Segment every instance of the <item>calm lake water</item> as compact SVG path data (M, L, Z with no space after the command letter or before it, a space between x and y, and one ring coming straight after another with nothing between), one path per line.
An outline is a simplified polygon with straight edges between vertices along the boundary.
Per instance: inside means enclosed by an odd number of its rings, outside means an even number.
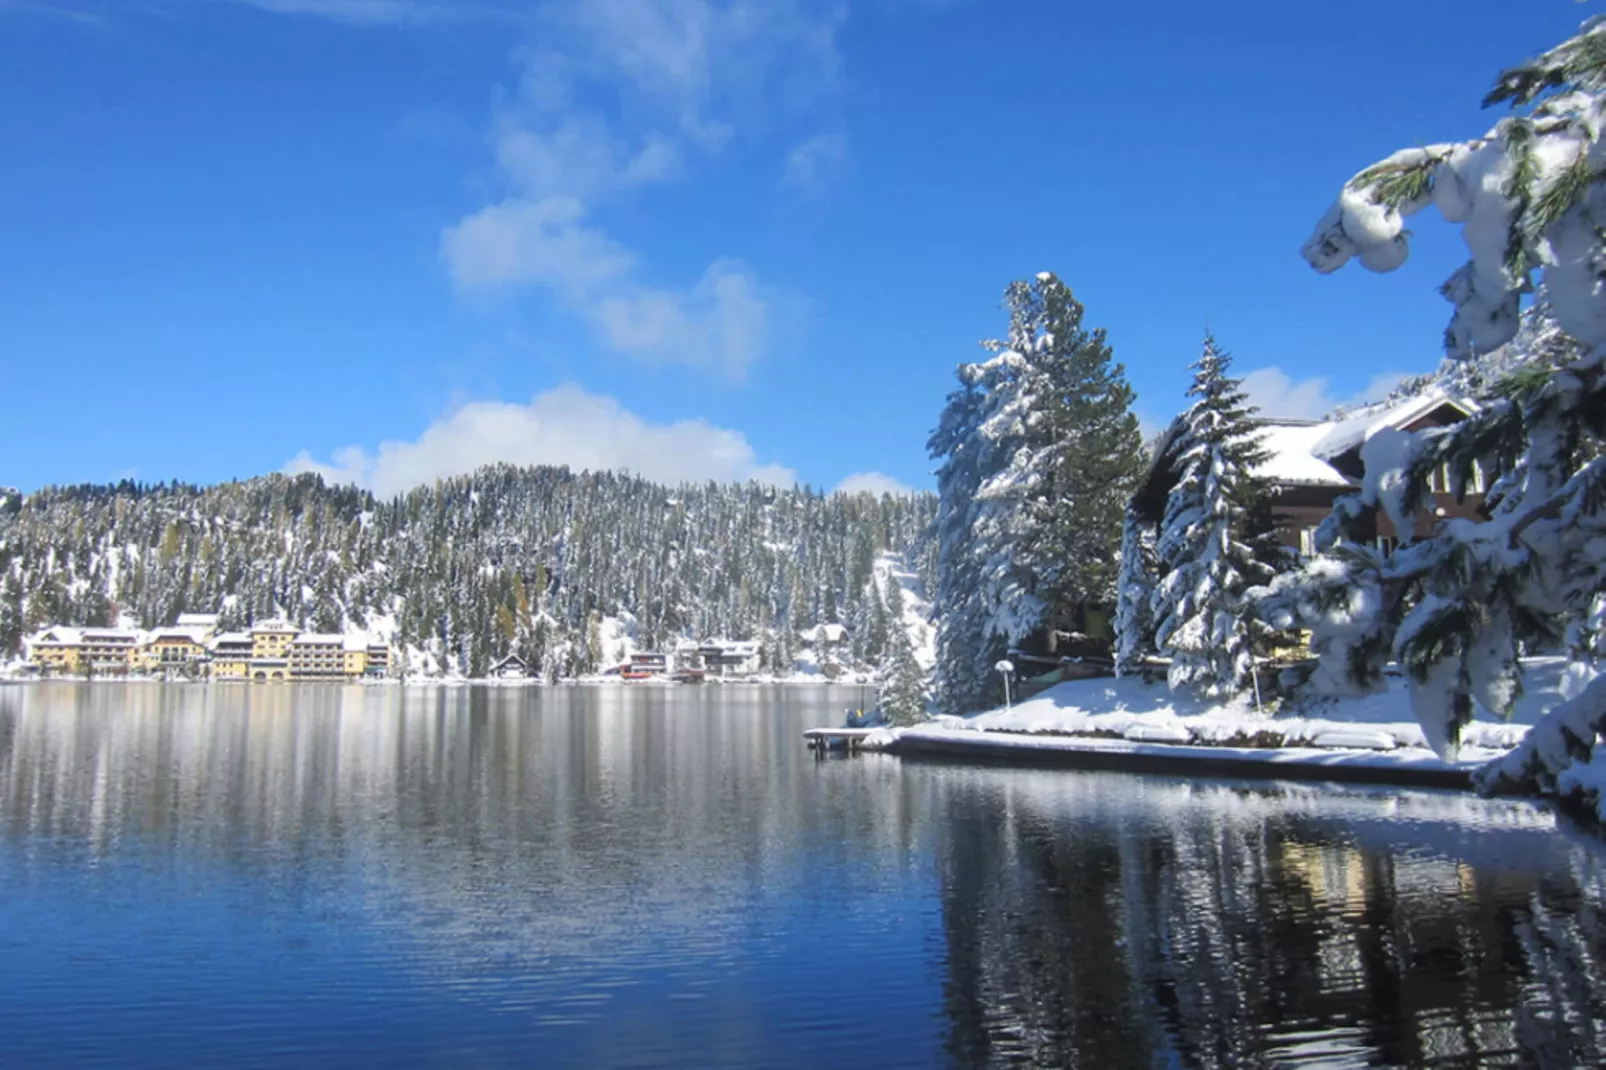
M815 761L799 739L804 727L835 722L855 692L751 687L505 689L114 684L0 686L0 1066L900 1066L1020 1064L1073 1067L1606 1066L1606 850L1535 805L1441 794L1246 785L911 763L876 756Z

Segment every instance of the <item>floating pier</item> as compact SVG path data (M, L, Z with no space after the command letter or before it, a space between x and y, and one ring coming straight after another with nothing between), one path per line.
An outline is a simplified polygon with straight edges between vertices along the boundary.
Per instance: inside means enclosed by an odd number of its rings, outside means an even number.
M813 728L805 731L804 736L807 746L818 755L834 750L856 753L860 750L866 737L876 730L871 728Z

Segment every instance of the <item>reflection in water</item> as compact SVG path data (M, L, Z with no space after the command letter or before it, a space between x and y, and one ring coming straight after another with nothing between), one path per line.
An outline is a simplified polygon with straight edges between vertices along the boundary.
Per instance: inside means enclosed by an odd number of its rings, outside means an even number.
M938 845L949 951L949 1050L960 1063L1015 1061L1047 1066L1105 1067L1516 1065L1563 1068L1606 1065L1606 928L1601 913L1606 867L1597 845L1574 841L1526 804L1427 794L1395 795L1296 788L1268 791L1134 779L1126 792L1111 792L1099 778L1034 774L1002 779L979 775L944 792L946 835Z
M1603 1065L1606 856L1532 805L1440 794L1194 785L1154 779L916 764L875 757L813 762L798 737L855 697L821 689L280 687L53 683L0 689L0 1045L17 1064L446 1065L972 1065L1143 1066Z

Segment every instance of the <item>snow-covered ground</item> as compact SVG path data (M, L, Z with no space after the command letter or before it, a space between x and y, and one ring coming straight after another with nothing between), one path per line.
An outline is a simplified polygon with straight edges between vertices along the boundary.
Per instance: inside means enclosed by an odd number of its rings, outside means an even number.
M1586 668L1556 657L1525 662L1525 693L1508 723L1479 710L1477 719L1464 731L1461 750L1446 763L1433 754L1411 713L1406 681L1392 676L1384 693L1316 704L1275 716L1257 713L1252 696L1224 704L1206 703L1134 677L1066 682L1015 706L964 718L943 717L923 726L880 734L876 742L884 747L906 737L918 744L948 743L996 754L1012 747L1037 751L1063 749L1151 756L1314 764L1331 768L1347 765L1386 766L1404 769L1471 769L1514 747L1547 709L1581 689L1591 676Z

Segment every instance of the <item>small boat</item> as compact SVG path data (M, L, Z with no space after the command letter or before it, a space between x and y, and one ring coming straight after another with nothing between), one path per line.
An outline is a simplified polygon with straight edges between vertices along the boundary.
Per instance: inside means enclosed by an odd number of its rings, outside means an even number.
M654 678L657 674L645 671L625 670L620 673L622 679L628 681L646 681Z

